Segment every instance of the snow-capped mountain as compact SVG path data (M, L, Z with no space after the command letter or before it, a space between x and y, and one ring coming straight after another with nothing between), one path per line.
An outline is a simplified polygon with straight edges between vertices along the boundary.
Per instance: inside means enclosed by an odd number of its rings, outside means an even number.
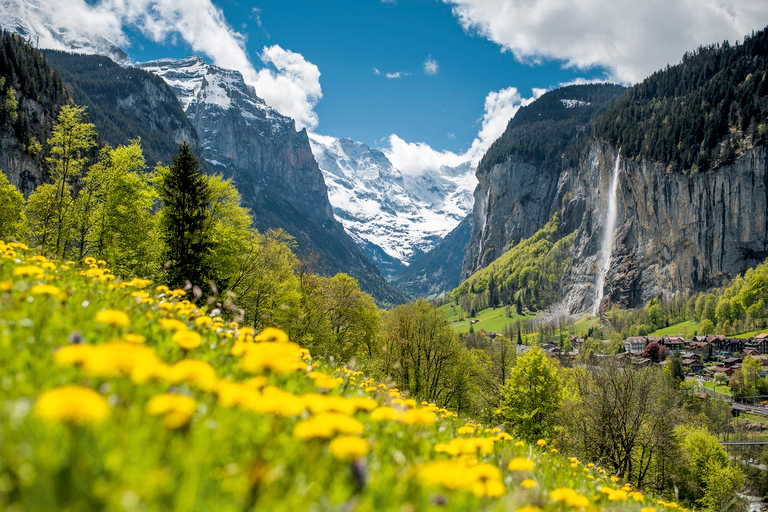
M323 173L334 213L344 227L387 274L393 272L400 263L407 265L415 258L431 249L471 212L473 204L472 192L476 184L473 165L469 162L454 168L444 167L414 175L404 173L396 168L382 151L351 140L311 134L310 139L314 155Z
M370 292L383 303L393 304L402 300L402 296L386 283L376 267L334 218L323 176L313 156L306 130L296 131L294 120L279 113L257 96L253 88L245 83L240 72L216 67L197 57L185 59L163 59L137 65L163 78L176 94L186 114L198 133L203 149L203 156L213 170L233 179L242 196L243 204L251 209L256 227L261 231L276 228L283 229L295 237L300 255L320 255L321 273L347 272L359 280L363 289Z
M121 64L127 64L130 60L127 54L114 42L95 31L93 33L89 30L90 24L86 21L81 24L81 28L76 31L66 29L59 18L62 14L55 11L47 0L2 0L0 4L0 26L5 29L16 33L29 40L33 46L44 48L96 55L104 55Z

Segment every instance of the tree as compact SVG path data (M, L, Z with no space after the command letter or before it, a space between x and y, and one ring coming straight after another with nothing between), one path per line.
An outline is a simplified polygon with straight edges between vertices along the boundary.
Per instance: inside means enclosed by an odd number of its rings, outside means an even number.
M530 442L543 438L550 439L554 435L562 401L562 383L556 366L540 348L533 348L520 357L510 373L509 380L502 390L499 417L510 431Z
M27 230L27 223L24 211L24 197L15 186L10 183L4 173L0 170L0 240L7 241L14 239L18 239L25 235Z
M451 371L457 362L462 348L458 341L458 336L442 313L424 299L420 299L415 302L393 308L387 315L384 322L384 336L381 360L381 371L393 378L400 389L406 390L416 397L442 404L446 403L452 393Z
M656 342L650 342L645 348L642 357L649 359L651 359L654 363L659 361L660 345Z
M88 160L88 153L96 144L96 133L94 125L85 121L85 108L70 104L62 107L59 113L57 122L48 141L50 153L46 160L50 166L50 173L55 189L50 207L52 214L50 231L44 231L51 236L40 240L44 252L49 252L61 258L65 251L71 225L70 210L73 201L72 186L80 176Z
M174 156L172 165L160 171L159 193L163 206L161 211L160 230L163 243L163 259L166 263L165 280L170 286L183 287L188 282L201 287L208 284L214 277L214 270L211 265L210 254L214 245L207 212L211 202L211 192L207 180L200 169L198 160L186 142L180 146L178 154Z

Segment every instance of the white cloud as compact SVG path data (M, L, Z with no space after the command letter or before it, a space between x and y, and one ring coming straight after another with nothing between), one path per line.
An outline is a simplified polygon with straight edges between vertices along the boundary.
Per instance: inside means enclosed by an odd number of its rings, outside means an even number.
M582 69L597 66L608 68L611 80L634 84L665 65L679 62L683 54L700 46L728 39L732 42L743 39L744 35L768 24L768 2L763 0L588 0L573 2L558 0L442 0L453 5L453 12L465 30L477 32L500 45L521 60L535 63L545 59L563 60L569 66Z
M259 71L253 84L257 94L278 111L293 118L299 128L306 127L311 130L317 127L319 120L313 109L322 96L320 81L320 72L317 66L309 62L300 54L286 50L277 45L264 48L260 56L265 65L270 65L275 69L265 68Z
M385 77L388 79L398 79L410 75L410 73L401 71L396 71L398 72L391 72L385 73Z
M386 155L396 168L409 175L417 175L429 170L439 170L442 166L456 167L469 161L475 167L487 149L504 131L509 121L517 112L521 106L528 105L544 93L546 89L534 89L532 98L523 98L515 87L510 87L489 93L485 100L484 111L479 132L469 149L463 153L457 153L449 151L437 151L427 144L407 142L395 134L390 135L387 140L389 147L384 149Z
M267 68L257 71L249 59L245 46L245 37L231 28L220 9L209 0L103 0L90 4L83 0L4 0L0 5L0 16L10 24L15 18L33 24L30 28L36 35L40 35L40 46L45 48L68 49L54 38L55 32L65 33L70 41L85 41L100 35L125 48L131 43L124 30L128 27L136 28L149 39L160 42L183 40L197 53L207 56L216 66L240 71L247 83L252 84L266 102L282 113L295 119L298 127L315 128L319 122L313 110L322 93L319 80L320 73L317 67L298 54L277 46L265 47L259 56ZM261 25L258 8L251 12L257 24Z
M438 62L433 59L431 55L429 55L423 64L424 73L429 76L433 76L438 74L439 70Z

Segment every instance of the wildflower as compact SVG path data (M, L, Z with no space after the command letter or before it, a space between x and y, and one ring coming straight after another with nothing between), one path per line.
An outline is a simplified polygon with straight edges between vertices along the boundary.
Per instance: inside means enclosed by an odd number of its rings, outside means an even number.
M342 460L347 460L362 457L368 454L370 447L369 443L364 439L354 436L340 436L333 439L329 445L329 452L336 458Z
M203 390L208 391L213 390L218 380L216 372L208 363L202 361L190 359L185 359L171 367L168 372L168 380L173 383L184 382L188 382Z
M287 374L306 367L300 360L301 356L301 347L294 343L290 342L272 342L267 341L256 344L247 345L241 363L243 368L247 371L256 373L267 370L280 374Z
M109 407L105 398L97 392L90 389L78 386L66 386L44 392L37 400L34 410L36 415L44 420L73 422L81 425L99 422L105 419L109 414Z
M472 435L475 431L474 427L467 425L460 427L457 430L457 434L460 435Z
M532 489L536 487L538 485L536 481L532 479L525 479L520 482L520 486L523 488L528 489Z
M142 344L146 342L146 337L142 335L133 333L127 333L122 335L121 340L129 343L138 344Z
M539 446L546 446L547 442L547 441L543 439L540 439L535 443Z
M518 508L517 508L515 512L543 512L541 508L536 506L530 505L524 505Z
M279 329L271 327L268 327L261 331L254 339L255 341L260 342L288 343L289 339L288 335L283 331Z
M96 263L96 259L93 257L89 257L91 256L87 257L83 260L86 265L92 265Z
M431 426L436 422L437 418L433 412L422 409L408 409L402 416L400 420L407 425L416 426Z
M514 443L515 448L516 447L524 447L525 445L526 444L522 441L518 441Z
M375 409L371 412L371 419L375 421L395 420L399 420L399 413L393 408L389 406L383 406Z
M164 285L158 285L155 289L158 293L162 294L170 292L170 288Z
M31 293L34 295L57 295L62 292L59 288L53 285L43 284L39 284L31 287Z
M560 487L550 492L549 496L553 501L562 502L574 508L582 508L586 507L590 504L590 500L573 489L565 487Z
M343 383L343 379L338 377L333 377L327 374L322 372L313 371L309 373L309 377L313 380L315 385L320 388L329 389L334 389L338 387Z
M250 408L255 406L255 404L261 397L260 393L252 387L247 385L228 381L219 381L216 386L215 390L219 399L219 404L223 407L231 407L238 406L242 408Z
M147 402L146 409L147 414L155 416L164 415L164 427L171 429L175 429L184 426L189 422L197 407L195 400L187 396L170 394L166 393L154 397Z
M10 291L13 285L13 282L9 280L5 281L0 281L0 291L2 292L6 292Z
M194 320L195 325L199 327L205 327L209 326L213 323L213 319L211 317L207 316L200 316Z
M293 430L294 437L303 440L314 438L321 438L325 439L333 437L336 433L359 435L363 433L364 427L360 422L353 418L343 414L337 413L323 413L311 417L296 424Z
M159 322L163 329L175 332L187 330L187 324L177 319L160 319Z
M617 476L613 475L610 478L611 482L616 483L618 483L620 479Z
M503 495L506 490L502 482L501 473L497 466L485 463L480 464L469 466L465 477L471 482L470 489L477 497L499 497Z
M26 266L22 266L16 267L13 271L13 276L26 277L31 277L36 278L41 276L44 274L44 270L37 266L33 265L28 265Z
M171 340L175 342L183 349L188 350L199 347L203 341L202 336L196 332L187 330L180 331L175 332Z
M265 387L259 400L251 405L251 409L255 412L285 417L293 417L301 415L305 411L306 406L303 400L299 397L291 393L275 387Z
M521 457L514 457L508 465L508 471L532 471L535 467L535 463L529 459Z
M98 312L95 318L96 322L115 327L121 327L125 328L130 326L130 318L125 312L111 309L107 309Z
M656 512L657 509L654 507L643 507L642 509L641 507L641 512Z

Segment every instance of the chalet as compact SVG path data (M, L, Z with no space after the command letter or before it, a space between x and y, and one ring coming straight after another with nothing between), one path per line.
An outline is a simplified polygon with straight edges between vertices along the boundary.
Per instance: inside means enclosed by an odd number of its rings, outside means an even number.
M733 368L735 364L739 364L743 361L742 360L741 358L732 357L724 360L723 359L722 365L726 368Z
M571 344L571 345L574 349L580 351L583 345L585 340L580 336L576 335L572 335L568 337Z
M706 361L710 359L714 353L715 349L712 343L704 341L693 341L688 344L686 348L688 352L696 353L696 354L700 355L702 361Z
M684 351L685 347L685 340L680 337L668 337L663 340L663 345L668 349L671 354L678 354Z
M721 366L713 366L715 367L709 366L711 367L706 367L706 372L712 376L718 373L723 373L729 377L735 373L735 370L732 368L728 368Z
M760 354L768 354L768 333L763 333L745 342L745 351L748 349L752 350L756 350Z
M632 360L632 364L637 368L644 368L650 366L652 362L651 359L647 358L637 358Z
M699 362L701 362L702 358L701 358L700 354L692 352L686 352L682 354L683 359L690 359L695 360Z
M682 365L689 368L692 373L700 373L704 371L704 366L699 360L693 359L682 359Z
M626 338L625 343L625 352L632 354L641 354L644 352L647 342L647 338L638 336L639 337L630 337Z

